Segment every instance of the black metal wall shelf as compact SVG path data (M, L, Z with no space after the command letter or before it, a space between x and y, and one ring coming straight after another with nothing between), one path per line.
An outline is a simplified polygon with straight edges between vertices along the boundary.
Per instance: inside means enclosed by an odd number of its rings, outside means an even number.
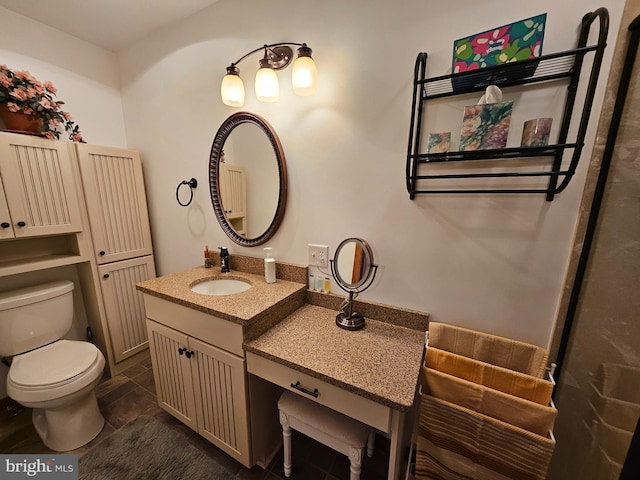
M497 66L455 74L426 78L427 52L419 52L415 64L411 119L406 168L406 184L411 199L420 194L465 193L544 193L548 202L567 187L576 170L581 154L607 38L609 18L606 8L600 8L583 16L577 49ZM487 150L461 151L438 153L421 153L422 123L426 101L482 91L489 85L496 85L502 88L562 80L568 80L567 93L557 144L540 147L522 147ZM549 169L540 171L476 172L445 174L419 174L424 165L433 163L512 159L528 159L548 156L551 164ZM540 188L462 188L458 189L418 188L418 180L488 178L523 178L527 177L549 177L548 187ZM583 64L586 55L594 53L588 84L582 100L582 111L575 141L567 143L568 132L570 128ZM597 44L586 46L591 27L595 19L599 19L599 30ZM566 169L562 170L563 159L567 150L573 153Z

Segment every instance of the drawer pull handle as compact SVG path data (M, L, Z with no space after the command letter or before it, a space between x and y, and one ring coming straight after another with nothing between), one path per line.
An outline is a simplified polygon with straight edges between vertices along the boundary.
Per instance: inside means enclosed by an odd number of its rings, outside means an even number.
M291 388L293 388L311 396L315 397L313 398L318 398L319 394L319 392L317 388L316 388L312 391L302 386L301 385L299 380L295 384L291 383Z

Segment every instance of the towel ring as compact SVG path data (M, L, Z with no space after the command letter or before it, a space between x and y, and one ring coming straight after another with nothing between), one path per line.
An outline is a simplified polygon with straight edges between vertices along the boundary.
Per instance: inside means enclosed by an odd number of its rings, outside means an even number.
M193 191L197 186L197 180L194 178L192 178L188 181L184 180L177 186L176 193L176 199L179 205L185 207L191 204L194 195ZM179 194L180 188L184 185L188 185L190 189L190 197L187 203L182 203L179 198Z

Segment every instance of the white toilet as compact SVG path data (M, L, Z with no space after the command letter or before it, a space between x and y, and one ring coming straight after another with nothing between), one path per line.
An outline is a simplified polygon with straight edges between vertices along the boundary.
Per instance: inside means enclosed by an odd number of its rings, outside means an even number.
M0 357L13 357L7 380L7 390L9 397L26 407L33 408L33 423L44 444L52 450L62 452L72 450L86 444L99 434L105 422L98 408L94 389L99 382L105 365L104 356L92 343L60 339L71 328L73 316L73 283L69 281L58 281L40 285L0 293Z

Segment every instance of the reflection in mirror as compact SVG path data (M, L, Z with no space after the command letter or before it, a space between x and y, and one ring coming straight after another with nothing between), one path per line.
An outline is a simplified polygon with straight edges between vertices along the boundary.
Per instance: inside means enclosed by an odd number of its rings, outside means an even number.
M278 138L268 123L259 116L245 112L239 112L229 117L222 125L214 138L209 165L211 198L217 219L224 231L234 242L244 246L255 246L264 243L275 233L282 219L286 202L287 183L286 166L283 150Z
M365 318L360 314L353 311L353 302L357 295L370 287L374 280L378 266L373 263L373 253L367 242L358 238L348 238L341 242L337 249L331 264L332 273L338 285L350 295L341 306L341 313L336 316L336 324L341 328L349 330L357 330L365 327Z

